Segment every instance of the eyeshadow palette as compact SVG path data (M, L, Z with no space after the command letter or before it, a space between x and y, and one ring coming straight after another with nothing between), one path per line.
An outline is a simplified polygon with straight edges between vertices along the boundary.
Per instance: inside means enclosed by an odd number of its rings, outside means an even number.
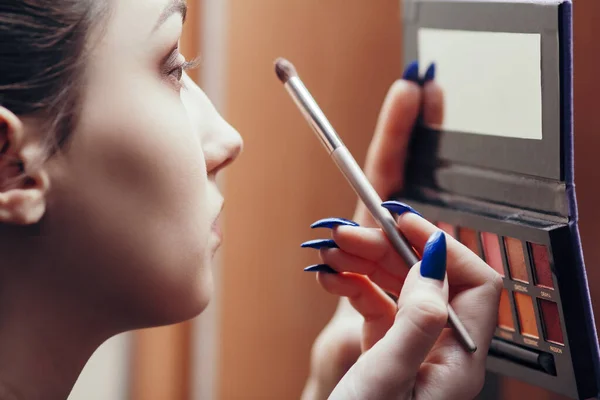
M564 311L558 288L557 275L553 271L558 272L552 256L551 237L562 229L569 229L561 223L549 224L544 228L532 225L528 235L524 224L499 220L495 222L489 217L473 222L474 228L452 224L445 221L438 221L437 226L454 237L478 255L504 277L504 288L501 294L494 342L490 351L501 359L514 360L528 364L534 370L543 373L538 375L540 379L546 374L552 376L567 373L574 367L570 365L570 349L564 346L568 337L564 321ZM443 210L428 210L430 215L447 215L450 220L465 221L457 215L453 217ZM585 315L575 310L568 315L572 318L578 314L581 319L578 324L585 323ZM515 237L519 233L521 237Z
M503 276L504 286L499 302L496 331L487 356L487 369L578 399L598 396L600 373L599 348L579 234L573 167L571 1L564 0L404 0L404 57L406 61L418 60L422 72L432 63L436 62L436 82L444 89L445 107L443 125L434 127L420 124L412 135L408 157L404 190L394 198L411 205L441 229L461 242Z
M588 398L597 395L596 353L594 347L595 333L588 325L592 316L589 306L585 306L585 288L581 288L581 277L573 266L577 264L571 228L566 220L557 217L551 218L506 207L495 210L481 204L474 204L452 197L434 200L422 198L405 200L441 229L462 243L503 276L504 286L500 299L495 334L488 354L488 369L576 398Z

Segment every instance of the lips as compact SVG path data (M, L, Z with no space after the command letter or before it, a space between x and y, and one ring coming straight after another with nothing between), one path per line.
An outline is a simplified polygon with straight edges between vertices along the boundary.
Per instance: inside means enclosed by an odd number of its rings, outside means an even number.
M222 232L219 225L218 220L215 220L212 225L211 229L220 239L222 236Z
M220 240L222 237L222 232L219 223L220 216L223 209L223 204L219 209L219 211L213 221L213 222L211 226L211 231L217 235Z

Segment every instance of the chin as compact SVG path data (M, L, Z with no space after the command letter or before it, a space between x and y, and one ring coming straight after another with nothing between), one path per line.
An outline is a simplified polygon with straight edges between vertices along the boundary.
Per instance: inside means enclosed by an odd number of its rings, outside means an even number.
M173 323L182 322L196 317L202 313L209 305L214 292L214 287L212 273L209 268L211 263L206 263L200 281L195 286L181 292L179 293L187 293L184 298L181 298L180 305L174 312L176 319Z
M214 289L212 273L209 267L211 263L206 263L197 274L197 279L187 279L177 285L173 285L169 287L164 287L160 294L156 293L152 296L152 300L146 302L143 314L145 314L145 324L139 317L138 320L146 327L152 327L170 325L187 321L196 317L202 313L208 306L213 295ZM141 312L138 317L142 316Z

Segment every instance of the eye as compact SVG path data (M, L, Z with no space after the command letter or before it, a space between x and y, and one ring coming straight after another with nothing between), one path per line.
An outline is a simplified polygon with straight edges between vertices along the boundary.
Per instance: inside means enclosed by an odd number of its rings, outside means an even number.
M192 69L198 66L199 62L197 59L190 62L186 61L185 57L179 52L179 48L177 46L164 61L162 69L163 71L163 76L179 90L183 88L183 84L182 79L185 71Z
M176 80L177 82L181 82L185 69L187 62L184 62L184 63L177 67L172 70L169 74L169 76Z
M168 59L164 67L164 71L166 71L166 76L168 78L176 83L181 81L185 70L188 63L186 61L184 56L180 54L177 48L172 55Z

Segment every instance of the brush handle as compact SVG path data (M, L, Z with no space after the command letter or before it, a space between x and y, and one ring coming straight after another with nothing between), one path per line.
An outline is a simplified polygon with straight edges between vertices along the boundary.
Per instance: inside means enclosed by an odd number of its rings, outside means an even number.
M404 237L402 237L398 231L396 222L390 211L381 206L382 200L375 190L362 170L346 147L342 146L334 150L331 154L332 158L359 197L365 205L379 226L386 234L390 240L394 248L401 256L410 267L417 263L419 259L412 247Z
M394 248L411 268L420 261L417 255L410 244L399 232L394 218L388 210L381 206L382 200L374 189L362 170L349 151L344 145L334 150L331 154L332 158L359 197L365 205L379 226L385 233ZM457 335L460 341L469 352L475 352L477 347L464 326L450 305L448 305L448 311L449 323Z
M317 135L328 152L329 153L340 147L343 147L343 143L335 131L333 127L320 108L308 90L298 76L294 76L289 79L285 85L286 89L309 124Z
M308 90L295 72L284 84L286 89L331 156L335 163L341 171L380 227L386 234L395 249L410 267L416 264L420 260L407 240L398 231L394 218L390 212L381 206L382 200L374 189L362 170L337 134ZM477 347L454 311L450 305L448 305L449 322L460 341L469 352L475 352Z

